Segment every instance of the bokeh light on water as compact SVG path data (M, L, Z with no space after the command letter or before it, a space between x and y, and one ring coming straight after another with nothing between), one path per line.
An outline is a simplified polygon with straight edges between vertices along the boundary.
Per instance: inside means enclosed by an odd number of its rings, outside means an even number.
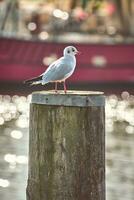
M1 94L0 99L0 147L1 145L0 155L0 199L3 200L10 198L10 199L19 200L25 200L25 192L27 176L27 171L28 159L27 155L28 151L28 136L29 114L29 108L30 96L27 97L14 95L16 96L11 97L8 95L2 96Z
M134 154L134 96L125 91L118 97L115 95L111 95L106 98L106 169L107 199L110 200L133 200L134 194L134 160L133 162ZM0 199L3 200L10 198L16 200L25 200L25 192L27 177L27 171L28 159L27 155L28 151L28 136L29 114L29 108L30 96L27 97L14 95L16 96L11 97L7 95L3 96L1 94L0 99L0 147L1 145L0 154Z
M113 95L107 97L106 104L106 157L107 165L106 169L107 185L107 199L110 200L117 200L115 199L122 200L133 200L134 198L134 159L133 161L134 155L134 100L134 96L129 94L128 92L124 91L119 99L117 96Z

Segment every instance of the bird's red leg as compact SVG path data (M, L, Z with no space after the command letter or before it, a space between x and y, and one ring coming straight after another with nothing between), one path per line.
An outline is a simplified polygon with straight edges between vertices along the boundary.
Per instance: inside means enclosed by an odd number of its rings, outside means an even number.
M55 93L57 93L57 82L55 82Z
M67 93L67 91L65 81L63 82L64 86L64 92Z

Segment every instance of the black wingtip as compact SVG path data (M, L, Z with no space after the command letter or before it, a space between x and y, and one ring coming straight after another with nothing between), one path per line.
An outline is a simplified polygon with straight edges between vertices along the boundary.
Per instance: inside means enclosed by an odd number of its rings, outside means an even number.
M31 79L25 80L22 82L25 84L31 84L36 81L40 81L42 78L42 74L41 76L35 77Z
M30 84L34 81L29 80L25 80L24 79L23 84Z

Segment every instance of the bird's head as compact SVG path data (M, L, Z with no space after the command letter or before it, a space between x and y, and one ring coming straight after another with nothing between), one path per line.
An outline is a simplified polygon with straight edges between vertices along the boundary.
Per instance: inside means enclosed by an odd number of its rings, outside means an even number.
M68 55L73 56L77 54L78 52L78 50L73 46L67 46L64 50L63 54L64 52L64 56Z

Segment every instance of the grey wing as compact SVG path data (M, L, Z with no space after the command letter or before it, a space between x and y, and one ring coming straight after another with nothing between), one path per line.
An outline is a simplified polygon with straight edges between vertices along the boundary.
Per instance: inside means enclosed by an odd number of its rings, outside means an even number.
M70 73L71 69L68 64L65 63L60 61L59 59L59 61L54 63L55 64L43 74L43 82L44 84L49 82L58 81L65 79L68 74Z

